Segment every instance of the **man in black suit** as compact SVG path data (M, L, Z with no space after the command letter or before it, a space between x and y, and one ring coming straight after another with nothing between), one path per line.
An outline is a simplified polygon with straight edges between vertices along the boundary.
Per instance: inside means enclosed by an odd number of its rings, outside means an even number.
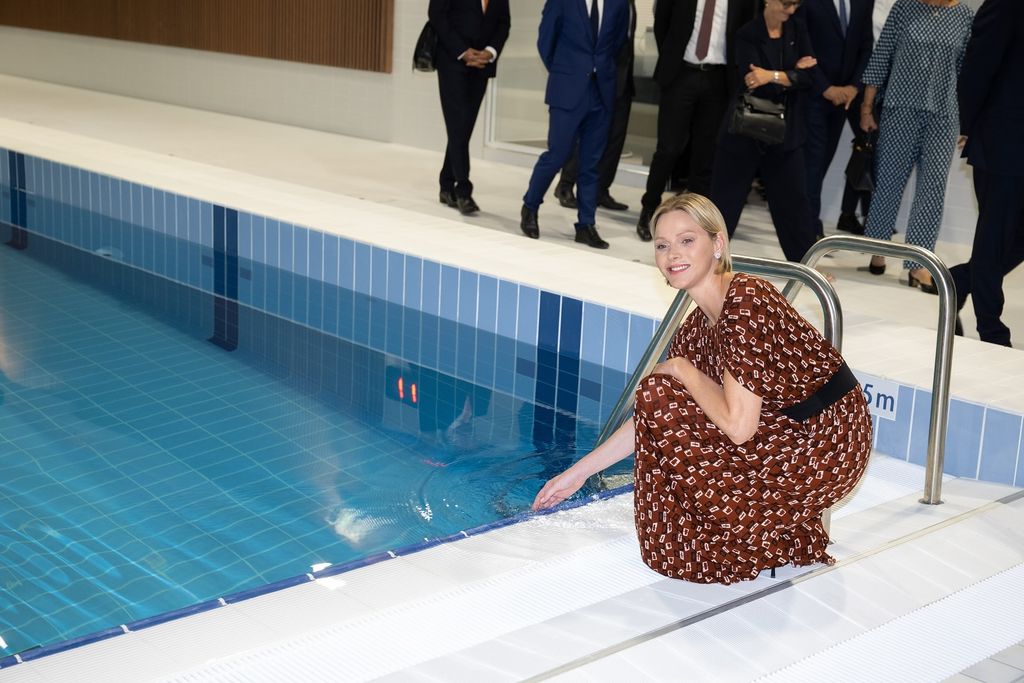
M634 40L636 24L635 0L629 0L630 21L627 37L617 57L615 102L609 131L607 144L598 164L598 206L606 209L623 211L628 209L628 205L616 201L610 194L610 187L614 180L621 155L624 147L635 89L633 74L634 56ZM578 208L573 190L577 179L579 159L577 150L564 166L554 192L561 205L568 208Z
M441 103L448 139L445 157L440 174L440 201L466 215L476 213L480 209L472 197L473 186L469 178L470 168L469 143L485 92L488 79L496 75L496 62L510 31L509 0L429 0L428 16L438 35L439 43L437 70Z
M855 135L863 135L859 125L859 110L860 78L872 51L872 18L873 0L805 0L797 19L805 21L817 62L817 69L813 71L814 83L806 110L807 132L804 151L807 176L807 192L813 231L816 236L823 236L823 225L820 217L823 180L835 154L842 131L844 119L848 121Z
M641 240L651 240L650 221L680 155L689 142L691 150L688 191L710 195L711 177L716 138L729 100L729 87L735 77L733 39L738 28L753 18L757 3L752 0L659 0L655 5L654 29L659 55L654 74L660 93L657 129L657 146L651 162L640 216L636 230Z
M1024 167L1021 163L1024 152L1024 3L1019 0L985 0L976 15L959 79L961 133L967 137L963 155L973 168L974 183L979 213L970 261L951 268L956 290L958 309L963 306L968 295L972 297L979 335L982 341L1010 346L1010 330L1000 319L1004 302L1002 287L1004 277L1024 260Z

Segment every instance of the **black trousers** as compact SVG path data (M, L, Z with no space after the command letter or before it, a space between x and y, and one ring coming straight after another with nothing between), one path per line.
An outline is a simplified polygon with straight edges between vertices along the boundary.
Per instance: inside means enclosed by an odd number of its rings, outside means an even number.
M468 197L472 195L473 186L470 180L470 165L469 144L482 101L486 90L487 78L482 74L460 67L455 69L437 69L441 104L447 135L447 147L439 179L441 190L454 192L457 196Z
M1024 176L1009 176L990 173L974 167L974 185L979 207L979 213L970 260L951 269L959 304L971 295L977 322L977 330L982 341L1006 345L1010 345L1010 330L1000 319L1004 304L1003 281L1005 276L1024 261Z
M645 193L642 200L643 210L653 211L657 207L679 157L689 143L691 152L689 170L688 191L706 195L710 194L712 169L716 153L715 142L729 99L727 69L723 66L705 71L683 68L673 84L661 91L658 114L656 150L651 161Z
M629 93L617 96L612 114L607 143L598 164L598 194L599 198L609 193L609 189L614 180L625 142L632 105L632 97ZM578 147L563 167L557 185L565 187L573 187L576 183L579 167L579 154Z
M807 180L807 193L812 229L815 235L823 234L823 225L820 217L823 180L834 158L842 132L844 122L848 122L855 136L862 134L859 124L859 96L848 109L837 107L823 97L812 95L807 103L804 151ZM856 191L845 182L842 209L842 213L854 213L859 200L862 206L863 215L867 215L871 193Z
M779 242L788 261L800 261L807 250L815 241L809 217L805 183L800 181L806 176L802 146L786 152L781 145L767 145L739 135L724 132L720 136L715 158L710 198L721 210L730 238L734 234L755 175L762 179L767 195L769 209Z

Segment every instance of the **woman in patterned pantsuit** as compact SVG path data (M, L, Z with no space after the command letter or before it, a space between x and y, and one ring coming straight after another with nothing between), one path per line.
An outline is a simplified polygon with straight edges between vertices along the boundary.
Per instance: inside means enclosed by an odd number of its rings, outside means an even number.
M862 79L865 86L861 115L861 128L867 131L879 129L874 117L876 95L881 94L882 103L876 162L876 185L865 228L867 236L883 240L891 237L904 190L912 168L918 169L915 190L906 235L907 243L934 250L943 212L946 183L959 128L956 83L973 20L973 12L957 0L898 0L889 13ZM936 295L937 290L928 271L919 264L906 260L909 284ZM885 271L885 257L873 256L868 269L879 276Z
M674 338L668 359L643 380L636 394L635 417L617 430L611 438L564 472L547 482L534 500L534 510L557 504L576 492L588 477L635 452L635 520L643 561L665 576L703 583L728 583L755 578L760 571L790 563L800 565L833 561L826 551L828 537L821 523L821 513L851 491L863 473L871 448L871 420L863 393L839 353L767 281L731 270L724 220L715 205L701 195L683 194L666 200L654 214L656 263L672 287L688 291L697 305Z

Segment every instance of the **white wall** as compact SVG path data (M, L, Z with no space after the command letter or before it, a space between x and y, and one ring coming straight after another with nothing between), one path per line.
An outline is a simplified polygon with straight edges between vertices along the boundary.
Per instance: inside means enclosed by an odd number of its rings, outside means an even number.
M437 149L443 148L445 137L438 99L435 75L411 72L411 50L426 18L426 0L395 0L395 41L393 74L383 74L71 35L0 27L0 72L60 84L323 130L364 138Z

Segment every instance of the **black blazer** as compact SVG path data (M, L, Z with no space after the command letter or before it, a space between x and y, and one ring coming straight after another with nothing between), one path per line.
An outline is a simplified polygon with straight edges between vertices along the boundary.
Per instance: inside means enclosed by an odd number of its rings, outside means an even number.
M873 44L872 15L874 0L849 0L848 32L843 36L837 10L833 0L804 0L803 6L793 17L804 21L818 62L818 68L815 72L814 92L819 95L829 86L861 85L860 80L871 53Z
M626 39L616 59L616 98L627 96L631 98L636 94L634 81L633 70L635 55L634 43L636 24L636 15L635 0L628 0L630 19Z
M769 36L763 14L759 13L753 20L744 25L737 31L735 53L737 64L741 65L734 81L734 97L738 98L740 93L746 90L744 79L750 64L769 70L785 71L792 85L788 88L774 84L768 84L756 89L753 94L759 97L786 103L786 136L782 146L786 150L791 150L803 144L804 138L805 101L804 94L811 87L814 78L813 69L795 69L796 62L803 56L814 55L804 23L792 18L784 23L781 39L775 42ZM731 109L726 116L731 117Z
M1024 104L1024 2L1020 0L985 0L976 14L958 83L961 132L968 137L963 154L971 165L995 174L1015 176L1024 176Z
M510 26L509 0L489 0L488 9L484 14L481 0L429 0L428 17L438 34L439 44L437 69L476 71L489 78L496 76L496 60L481 70L467 66L457 58L469 48L481 50L488 46L494 48L500 55L509 34Z
M669 87L683 68L683 56L694 29L697 0L657 0L654 11L654 33L659 52L659 56L654 73L654 79L662 89ZM758 4L757 0L717 0L728 2L726 27L725 31L727 64L735 67L734 52L734 37L738 28L752 19L755 15Z

